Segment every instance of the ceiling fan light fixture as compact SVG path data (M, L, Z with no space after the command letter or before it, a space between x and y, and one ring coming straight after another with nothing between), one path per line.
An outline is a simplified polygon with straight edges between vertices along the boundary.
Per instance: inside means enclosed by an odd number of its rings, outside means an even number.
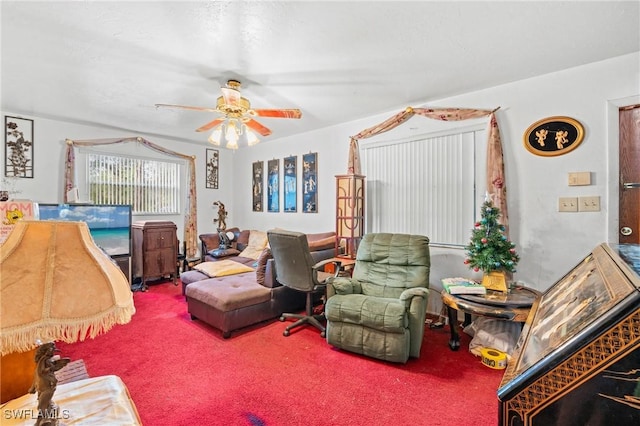
M239 148L237 141L231 140L229 140L226 145L226 148L236 150Z
M219 146L223 145L229 149L238 149L239 145L248 146L253 146L260 142L260 141L254 132L243 123L241 119L227 118L223 123L214 128L209 137L208 140L212 145Z
M220 141L226 143L226 148L233 149L238 149L238 141L240 138L241 127L242 125L238 120L234 119L227 119L226 122L228 123L226 129L225 136L225 141Z
M249 146L253 146L259 143L261 141L260 140L256 135L256 134L251 131L247 128L247 145Z
M221 138L221 133L220 126L219 126L215 128L214 129L208 138L208 141L212 144L216 146L220 146L221 144L220 140Z
M249 132L245 124L240 121L238 123L239 138L238 140L240 144L244 145L248 145L248 134Z
M227 145L229 140L229 131L230 127L228 123L228 118L220 127L221 132L220 143L223 144Z
M238 149L238 144L250 146L256 145L260 140L257 135L267 136L271 135L271 130L257 121L253 117L285 118L292 119L299 119L302 115L300 109L252 109L251 104L247 98L242 97L240 92L241 84L239 80L231 79L227 81L226 87L221 87L222 96L217 97L216 108L202 107L168 104L156 104L156 107L163 107L180 108L190 110L204 111L221 113L225 117L219 117L197 128L196 132L213 131L208 138L209 142L216 146L225 145L233 149Z

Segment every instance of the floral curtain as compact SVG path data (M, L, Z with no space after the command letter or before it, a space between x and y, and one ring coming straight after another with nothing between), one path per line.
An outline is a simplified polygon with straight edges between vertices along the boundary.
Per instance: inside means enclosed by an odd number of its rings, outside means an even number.
M503 154L499 129L495 114L499 108L491 110L449 108L417 108L407 107L406 109L388 119L383 122L362 131L351 138L348 163L348 173L361 174L358 140L374 136L388 131L398 126L417 114L432 119L444 121L457 121L489 117L488 131L486 188L494 204L500 208L501 212L500 222L506 227L505 236L509 236L508 215L504 171Z
M155 151L171 156L187 160L189 167L189 177L184 222L184 234L183 239L186 243L186 255L189 257L194 257L198 249L197 237L196 233L197 215L196 176L195 165L195 156L191 156L179 153L162 147L141 137L130 137L118 139L102 139L75 141L68 139L66 141L67 145L65 159L65 174L64 201L68 203L67 196L68 191L75 187L75 154L74 147L79 146L89 147L92 146L107 145L131 142L140 144Z

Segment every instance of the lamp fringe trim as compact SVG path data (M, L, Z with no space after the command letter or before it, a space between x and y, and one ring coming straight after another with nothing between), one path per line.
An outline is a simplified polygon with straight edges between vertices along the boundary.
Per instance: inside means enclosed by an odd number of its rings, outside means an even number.
M49 341L61 341L67 343L73 343L79 341L83 341L87 338L93 339L99 335L108 331L116 325L129 323L136 308L132 305L124 307L116 307L95 316L83 319L75 319L73 323L62 322L57 324L55 319L44 319L27 327L21 326L14 329L3 330L0 339L0 355L5 355L16 352L25 352L38 346L39 340L43 343Z

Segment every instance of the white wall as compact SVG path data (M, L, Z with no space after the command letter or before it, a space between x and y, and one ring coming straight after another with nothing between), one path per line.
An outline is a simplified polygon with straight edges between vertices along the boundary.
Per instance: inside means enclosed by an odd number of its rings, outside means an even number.
M521 260L514 278L541 290L548 288L600 242L617 241L616 228L608 225L617 218L617 183L610 169L617 168L617 139L609 134L617 124L610 122L611 102L626 103L640 103L640 56L636 53L576 68L441 100L412 105L490 109L500 106L497 116L502 136L509 209L510 237L516 244ZM383 114L294 137L277 139L237 152L234 159L235 176L232 221L240 226L257 228L282 227L310 232L335 229L334 175L346 173L349 137L392 116L408 105L400 105ZM318 152L319 196L319 214L251 212L251 162L302 154L310 151ZM585 129L585 139L579 147L566 155L551 157L536 156L525 149L522 134L534 121L556 115L570 116L581 122ZM463 250L434 248L432 252L431 284L439 289L439 278L461 275L473 276L463 263ZM457 124L444 123L416 116L400 127L370 140L396 140L412 135L434 132ZM601 197L601 211L590 213L559 213L557 209L558 197L596 195ZM568 187L568 172L589 171L592 176L592 186ZM463 126L479 122L475 120L459 123Z
M611 225L617 218L617 156L616 117L612 105L640 103L640 54L636 53L605 61L445 99L412 105L490 109L499 106L498 117L503 145L509 208L511 239L516 243L521 259L515 278L541 290L548 288L598 243L617 240L616 227ZM231 152L221 148L220 190L204 189L204 156L207 142L197 145L149 137L155 143L182 153L197 155L198 202L198 233L209 232L216 229L212 222L217 210L211 205L214 200L223 200L229 212L228 226L266 230L275 227L311 232L320 232L335 229L335 175L347 173L349 137L388 118L408 105L399 105L382 114L289 138L273 139L253 147ZM252 212L251 179L253 162L258 161L297 155L299 167L303 153L318 152L318 213L284 213ZM35 119L35 179L20 179L17 185L22 191L19 197L44 202L59 202L62 198L64 140L131 136L117 131L53 121L37 117L24 117ZM523 133L530 124L542 118L556 115L570 116L581 122L585 129L585 139L577 149L565 155L554 157L539 157L528 152L523 146ZM472 275L463 263L464 251L433 247L431 285L440 289L439 280L447 276ZM558 196L600 195L602 211L593 213L557 213ZM451 124L414 116L409 122L375 139L397 140L412 134L430 133ZM573 171L588 171L592 173L592 186L569 187L567 174ZM179 227L178 237L182 236L182 218L173 218ZM473 122L460 122L465 126ZM432 298L433 304L440 298Z
M233 191L233 168L231 162L232 153L225 149L220 149L220 181L218 190L205 188L205 149L214 147L209 144L199 145L138 134L127 133L117 130L68 123L35 116L18 115L8 111L2 111L2 115L17 116L34 120L34 179L9 179L11 189L15 188L20 192L11 198L29 199L41 203L63 203L65 139L84 140L140 136L163 147L183 154L196 156L196 169L198 204L198 219L197 224L199 232L215 232L215 226L212 221L218 209L212 205L213 201L230 199ZM180 215L170 215L168 216L134 216L133 220L159 219L173 221L178 227L177 233L179 240L184 241L184 217ZM140 146L137 152L142 156L147 150L150 156L158 156L154 152ZM2 149L2 167L4 170L5 154ZM81 194L81 199L87 199Z

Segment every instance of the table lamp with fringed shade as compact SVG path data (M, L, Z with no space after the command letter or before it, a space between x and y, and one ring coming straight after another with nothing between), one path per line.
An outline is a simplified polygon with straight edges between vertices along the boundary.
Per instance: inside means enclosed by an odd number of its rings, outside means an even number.
M37 347L39 343L60 341L71 343L94 337L111 329L115 324L127 324L135 312L132 293L127 278L118 266L93 241L86 223L62 221L18 221L0 248L0 352L2 356L30 351ZM25 394L31 383L21 392ZM31 363L33 370L33 357Z

